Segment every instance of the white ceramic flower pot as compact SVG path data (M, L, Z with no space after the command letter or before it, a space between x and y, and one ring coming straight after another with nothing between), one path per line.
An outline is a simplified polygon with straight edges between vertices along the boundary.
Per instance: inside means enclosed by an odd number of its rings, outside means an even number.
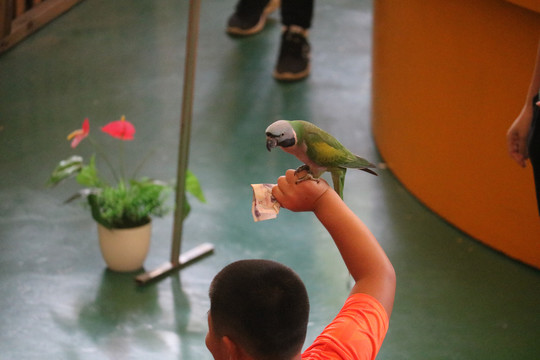
M149 249L151 234L151 223L136 228L122 229L107 229L98 223L98 234L102 255L108 268L111 270L122 272L130 272L141 268L147 256Z

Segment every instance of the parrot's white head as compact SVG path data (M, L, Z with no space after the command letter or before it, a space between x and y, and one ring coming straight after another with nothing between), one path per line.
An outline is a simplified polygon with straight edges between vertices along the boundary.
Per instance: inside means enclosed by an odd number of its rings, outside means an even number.
M281 146L282 148L286 148L295 145L297 142L297 138L296 133L293 128L290 122L285 120L278 120L270 125L266 130L266 146L269 152L270 151L277 146Z

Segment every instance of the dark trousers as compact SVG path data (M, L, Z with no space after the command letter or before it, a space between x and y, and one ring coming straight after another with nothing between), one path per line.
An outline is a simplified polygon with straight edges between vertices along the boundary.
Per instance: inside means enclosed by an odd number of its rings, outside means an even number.
M311 27L311 23L313 15L314 0L282 0L281 5L281 10L282 24L286 26L295 25L301 26L303 28L307 29Z
M296 25L306 29L310 28L313 16L314 0L281 0L281 21L284 26ZM252 13L261 13L265 6L268 4L269 0L241 0L238 4L242 3L242 9L247 12Z
M535 104L539 99L538 94L533 101L533 115L529 137L529 142L528 147L529 157L533 168L533 172L536 190L536 194L538 209L540 215L540 107Z

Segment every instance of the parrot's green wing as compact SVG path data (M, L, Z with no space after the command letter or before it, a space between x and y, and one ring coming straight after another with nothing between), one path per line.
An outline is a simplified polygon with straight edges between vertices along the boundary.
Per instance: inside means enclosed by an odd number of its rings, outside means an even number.
M373 167L373 165L368 161L357 156L350 151L331 135L321 129L310 123L306 123L304 126L304 140L307 146L307 154L310 159L321 166L332 168L336 167L345 168L358 168Z

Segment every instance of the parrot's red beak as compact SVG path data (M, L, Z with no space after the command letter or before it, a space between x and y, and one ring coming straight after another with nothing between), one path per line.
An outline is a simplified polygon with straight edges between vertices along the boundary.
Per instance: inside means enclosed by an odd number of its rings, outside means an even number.
M266 147L268 151L270 151L277 146L278 142L276 138L268 137L267 136Z

